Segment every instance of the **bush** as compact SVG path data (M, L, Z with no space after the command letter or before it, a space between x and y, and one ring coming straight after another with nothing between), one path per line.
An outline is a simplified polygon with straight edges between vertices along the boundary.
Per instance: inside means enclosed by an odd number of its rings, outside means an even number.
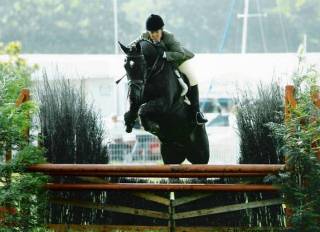
M37 109L36 103L31 100L22 104L17 107L15 103L22 88L30 88L31 78L31 74L35 68L27 65L25 61L19 57L21 46L18 42L14 42L0 48L0 54L6 54L2 57L7 59L0 61L0 158L4 160L4 154L8 151L16 151L11 160L5 163L1 162L0 171L0 204L1 208L4 212L1 216L0 227L0 231L16 231L47 230L43 227L45 219L46 191L42 188L43 184L47 182L47 177L41 174L24 172L27 165L45 162L43 150L28 143L34 139L27 140L25 136L25 132L28 128L32 130L31 118Z
M315 105L311 96L315 94L319 100L319 88L317 85L320 79L320 74L316 69L314 65L307 65L304 61L303 53L299 58L299 65L297 70L294 74L292 78L294 85L295 92L294 93L297 103L296 107L289 106L290 116L285 123L270 123L269 126L273 131L274 135L285 141L282 148L285 152L287 159L287 164L290 170L284 173L274 181L281 183L287 206L294 212L289 219L292 227L292 231L300 231L309 232L320 231L320 197L319 193L320 179L319 144L320 120L320 109Z
M237 106L236 115L239 135L240 137L240 152L239 163L244 164L278 164L284 162L283 153L278 147L282 145L283 141L272 134L272 130L267 126L269 122L279 123L283 123L283 112L284 108L283 99L283 91L277 81L273 80L270 84L264 84L260 83L257 87L257 94L255 95L249 90L240 90L239 95L236 100ZM252 225L271 226L284 226L284 212L281 206L273 206L271 207L263 207L255 209L249 209L243 212L244 217L246 216L248 224ZM278 193L273 193L260 192L256 193L239 193L238 198L245 202L263 200L280 197ZM250 183L265 181L261 178L240 178L245 182L252 182Z
M57 76L51 82L44 71L43 77L36 89L36 96L39 103L39 112L42 146L46 148L45 156L50 163L69 163L73 164L86 163L93 163L108 164L108 155L107 146L104 142L104 126L100 114L95 111L93 104L89 104L85 97L84 90L82 85L78 88L72 85L69 80L57 72ZM58 205L49 203L49 208L50 214L49 223L57 223L80 224L92 223L96 220L105 221L102 210L75 207L68 205ZM56 198L71 199L79 198L83 200L94 202L99 201L105 202L107 195L102 191L82 191L80 195L75 191L60 191L58 192L52 192L51 196ZM59 183L74 182L79 182L79 177L55 177L54 181Z

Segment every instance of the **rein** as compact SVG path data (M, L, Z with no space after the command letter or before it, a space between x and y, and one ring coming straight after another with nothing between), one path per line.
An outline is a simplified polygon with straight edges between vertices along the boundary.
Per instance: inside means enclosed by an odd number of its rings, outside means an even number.
M160 59L160 55L159 57L158 55L154 63L155 64L153 64L149 74L146 78L146 82L147 81L153 76L156 76L157 75L163 70L165 62L163 62L160 68L154 73L153 72L155 71Z

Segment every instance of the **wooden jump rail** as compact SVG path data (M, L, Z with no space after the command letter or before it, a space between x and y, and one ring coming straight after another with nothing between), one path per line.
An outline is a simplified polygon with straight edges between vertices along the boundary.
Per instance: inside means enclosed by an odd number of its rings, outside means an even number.
M183 178L188 177L206 178L213 177L232 177L255 176L265 176L269 174L275 174L286 169L284 165L256 165L252 164L232 165L121 165L99 164L39 164L28 167L27 171L34 172L41 172L56 176L113 176L136 177L179 177ZM276 191L279 189L274 186L266 184L148 184L126 183L114 183L94 184L90 183L76 184L66 184L48 183L45 187L51 190L131 190L135 191L140 190L184 191L235 191L239 192L250 191Z
M247 164L225 165L191 164L193 165L186 164L176 165L172 164L168 165L121 165L99 164L39 164L37 165L33 165L28 168L29 171L37 171L49 173L55 173L57 174L66 172L71 174L74 173L79 174L77 173L87 172L94 173L91 175L96 175L95 173L104 174L105 173L112 173L116 175L122 175L121 173L138 175L140 173L144 173L157 175L159 173L171 173L188 174L192 175L193 173L213 175L216 173L227 173L225 174L234 173L260 173L263 175L267 173L277 173L285 169L285 165L271 164Z
M172 232L183 231L209 231L209 227L199 227L192 229L177 227L174 225L176 220L212 215L222 213L234 212L240 210L279 205L283 204L283 199L280 197L273 199L264 200L221 206L210 208L179 212L174 207L186 204L208 197L217 191L230 192L278 192L279 188L270 184L217 184L213 183L197 184L182 184L170 183L166 184L142 183L112 183L98 177L156 177L160 178L167 177L179 177L183 178L187 177L198 178L229 177L242 177L255 176L260 177L278 173L286 170L285 165L259 164L219 165L203 165L197 164L193 165L189 164L177 165L123 165L101 164L55 164L48 163L29 166L27 172L40 172L54 176L79 176L80 179L89 180L90 183L46 183L45 188L53 191L86 190L102 190L130 191L134 196L169 207L167 212L109 204L102 204L83 201L58 198L50 199L51 203L80 207L105 210L113 212L122 213L167 220L168 222L168 231ZM97 229L100 231L112 231L113 226L103 226L98 229L96 225L85 227L88 229ZM175 191L189 191L190 195L175 199ZM170 192L169 199L153 193L157 191L166 191ZM66 231L61 224L51 224L50 227L57 230ZM221 231L222 227L214 228L210 227L211 231ZM130 226L125 226L120 226L126 231L130 231ZM148 231L155 229L154 227L143 227ZM74 225L70 228L79 229L79 226ZM240 231L247 231L249 230L243 229Z

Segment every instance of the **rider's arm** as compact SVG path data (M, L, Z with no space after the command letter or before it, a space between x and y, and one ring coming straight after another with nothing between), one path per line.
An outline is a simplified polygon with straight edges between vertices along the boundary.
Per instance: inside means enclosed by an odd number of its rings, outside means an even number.
M131 42L130 42L129 46L135 45L136 43L142 39L146 39L148 35L147 32L142 32L139 37L138 37L134 40Z
M165 53L166 59L169 61L178 61L184 59L185 59L186 54L179 41L176 40L173 34L169 34L167 35L168 37L166 43L166 45L168 49Z

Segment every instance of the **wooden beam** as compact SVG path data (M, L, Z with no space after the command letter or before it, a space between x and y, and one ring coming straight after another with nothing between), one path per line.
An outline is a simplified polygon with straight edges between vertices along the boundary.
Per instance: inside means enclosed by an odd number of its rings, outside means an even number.
M97 177L106 176L115 177L113 176L120 177L141 177L150 178L154 177L161 178L172 177L179 178L202 178L225 177L255 177L266 176L270 174L269 172L265 172L251 173L252 172L244 173L246 172L238 173L229 172L221 173L216 172L202 173L193 172L181 173L170 173L172 172L164 173L141 173L119 172L95 172L89 171L85 172L71 171L60 171L62 172L55 171L51 171L49 172L45 172L49 175L56 176L90 176Z
M166 221L169 217L168 213L160 212L151 210L128 207L115 205L104 205L87 201L73 200L64 199L60 198L51 198L50 201L51 202L56 204L69 205L85 208L96 209L104 210L114 212L142 216L161 219L166 219Z
M49 163L47 164L39 164L33 165L27 168L27 171L53 173L51 174L66 173L70 174L73 173L82 173L83 176L85 172L86 173L120 173L124 174L137 173L147 173L147 175L150 175L158 173L270 173L270 174L285 170L285 166L276 164L248 164L226 165L212 165L190 164L168 165L121 165L99 164L55 164Z
M91 183L98 183L100 184L109 183L109 181L102 178L89 176L77 176L77 178L81 180L90 182Z
M184 204L200 199L207 197L213 194L209 193L198 193L200 194L195 194L188 196L182 197L174 200L176 201L173 202L173 206L178 206Z
M138 197L139 197L145 200L151 201L167 206L169 206L170 200L163 197L157 195L153 193L147 192L135 192L131 194ZM80 176L79 179L88 181L92 183L109 183L109 182L101 178L91 177L86 177Z
M257 201L246 203L235 204L231 205L216 207L208 209L203 209L195 210L187 212L175 213L175 220L182 219L196 217L208 215L224 213L236 211L245 209L249 209L268 206L282 204L284 200L282 199L272 199L270 200L265 200Z
M82 232L88 231L105 232L125 231L126 232L151 232L149 231L158 232L168 232L168 226L141 226L133 225L135 226L129 225L86 225L64 224L49 224L48 227L52 229L56 232L65 232L70 230L70 229L75 231ZM254 227L250 228L242 227L196 227L176 226L176 232L235 232L233 231L242 232L264 232L268 231L279 232L284 230L284 228L266 227Z
M139 192L136 192L132 194L134 195L141 198L145 200L151 201L167 206L169 206L170 202L170 200L165 198L152 193Z
M44 187L50 190L117 190L140 191L138 190L149 191L219 191L240 192L244 192L261 191L274 192L279 190L278 187L266 184L160 184L138 183L118 183L96 184L88 183L74 184L64 183L66 184L54 183L47 183Z

